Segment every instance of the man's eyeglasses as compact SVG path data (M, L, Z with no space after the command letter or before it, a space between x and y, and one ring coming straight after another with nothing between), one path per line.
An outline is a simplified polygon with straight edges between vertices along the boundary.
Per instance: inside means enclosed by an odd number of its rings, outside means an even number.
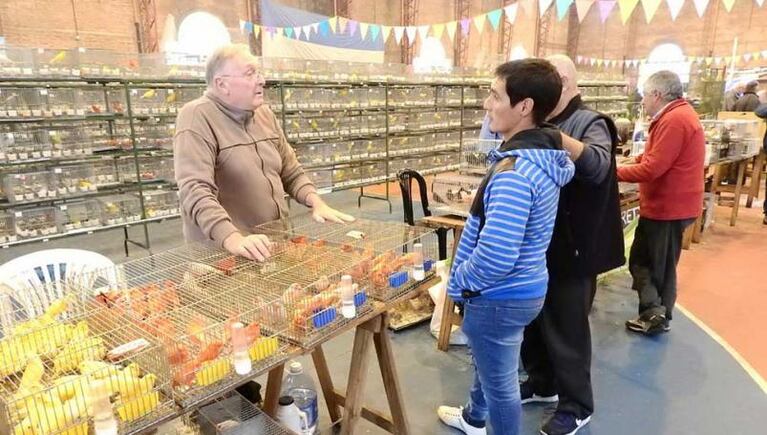
M235 75L221 74L217 76L222 77L238 77L243 78L249 81L255 81L260 78L262 77L260 71L256 70L250 70L240 75Z

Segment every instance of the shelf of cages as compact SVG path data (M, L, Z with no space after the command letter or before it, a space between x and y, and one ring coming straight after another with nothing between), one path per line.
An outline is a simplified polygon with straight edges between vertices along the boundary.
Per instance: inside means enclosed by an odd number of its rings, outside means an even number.
M729 120L701 120L706 140L706 146L705 161L708 165L725 161L734 161L753 156L758 154L762 143L760 132L760 120L741 120L731 119ZM637 149L637 153L642 151Z
M486 173L489 166L488 157L491 151L496 149L501 145L502 140L474 139L467 139L463 141L460 156L460 172L463 174L472 174L482 176Z
M88 289L97 301L109 311L123 314L130 324L143 331L149 340L160 347L162 361L168 368L170 379L169 392L176 402L184 407L197 405L206 398L229 390L267 369L287 351L288 344L279 328L286 327L273 321L269 316L274 299L268 297L270 284L244 275L237 277L226 271L225 261L234 261L234 257L229 257L222 263L210 265L205 263L206 257L193 261L181 255L186 252L202 250L203 246L189 245L176 250L121 264L97 273L116 277L113 281Z
M93 429L94 421L109 418L115 419L120 433L136 432L158 420L171 416L177 411L169 394L171 379L167 365L163 362L160 346L148 339L143 331L130 323L125 315L107 309L81 291L79 282L68 281L36 288L34 297L25 286L23 291L9 291L0 296L2 327L0 347L0 433L28 435L41 434L89 434Z

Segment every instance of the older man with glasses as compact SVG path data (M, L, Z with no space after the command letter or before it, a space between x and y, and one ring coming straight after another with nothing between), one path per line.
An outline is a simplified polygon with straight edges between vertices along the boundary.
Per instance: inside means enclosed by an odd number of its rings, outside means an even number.
M264 102L265 81L259 70L258 61L243 44L220 47L209 58L206 70L207 90L203 96L185 105L178 115L173 147L176 178L179 188L184 236L186 240L203 242L224 248L233 254L260 261L270 256L270 242L265 235L252 233L255 226L288 215L285 193L311 209L315 221L351 222L352 217L332 209L320 198L315 187L303 170L285 136L275 115Z

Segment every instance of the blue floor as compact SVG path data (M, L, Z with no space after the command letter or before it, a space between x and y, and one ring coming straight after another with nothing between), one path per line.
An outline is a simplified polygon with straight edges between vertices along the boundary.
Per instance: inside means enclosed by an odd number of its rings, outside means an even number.
M613 276L600 286L591 318L593 339L593 362L592 377L597 408L591 423L579 434L707 434L766 434L767 430L763 422L767 412L767 396L726 351L678 311L669 333L653 338L640 337L626 332L622 323L635 314L636 295L629 289L629 280L624 272ZM455 434L460 433L441 424L436 417L436 408L442 404L460 405L465 402L472 377L470 358L466 348L454 347L447 353L437 351L435 341L425 324L391 335L412 434ZM46 244L4 250L0 254L1 262L32 250L56 247L76 247L101 252L117 261L124 261L121 231L67 239ZM342 387L346 382L353 336L350 332L327 344L325 352L336 385ZM159 251L181 243L180 222L176 220L150 226L154 249ZM380 374L372 358L365 399L367 404L377 409L387 410ZM363 210L366 215L385 219L400 220L402 215L400 198L395 198L393 214L389 214L385 202L363 198ZM524 405L522 434L536 434L544 416L552 412L551 408L538 405ZM356 210L356 192L340 192L328 196L328 202L345 210ZM364 421L355 433L376 434L385 432ZM324 402L320 407L324 426L329 425ZM146 254L136 247L131 257ZM302 207L293 205L298 212Z

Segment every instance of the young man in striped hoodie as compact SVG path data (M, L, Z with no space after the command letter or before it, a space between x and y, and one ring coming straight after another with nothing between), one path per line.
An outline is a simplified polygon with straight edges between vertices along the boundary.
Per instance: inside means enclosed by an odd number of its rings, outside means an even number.
M491 166L477 193L454 259L447 294L465 305L463 329L469 340L475 365L474 383L466 407L440 407L437 413L443 422L470 435L486 433L485 423L488 418L496 434L513 435L518 433L521 409L517 369L524 328L537 316L543 305L548 280L546 253L552 234L558 203L559 191L574 175L574 166L563 149L560 130L543 125L545 119L558 103L562 87L560 76L554 66L542 59L525 59L500 65L495 72L496 77L484 105L490 119L490 129L502 135L504 143L489 155Z

